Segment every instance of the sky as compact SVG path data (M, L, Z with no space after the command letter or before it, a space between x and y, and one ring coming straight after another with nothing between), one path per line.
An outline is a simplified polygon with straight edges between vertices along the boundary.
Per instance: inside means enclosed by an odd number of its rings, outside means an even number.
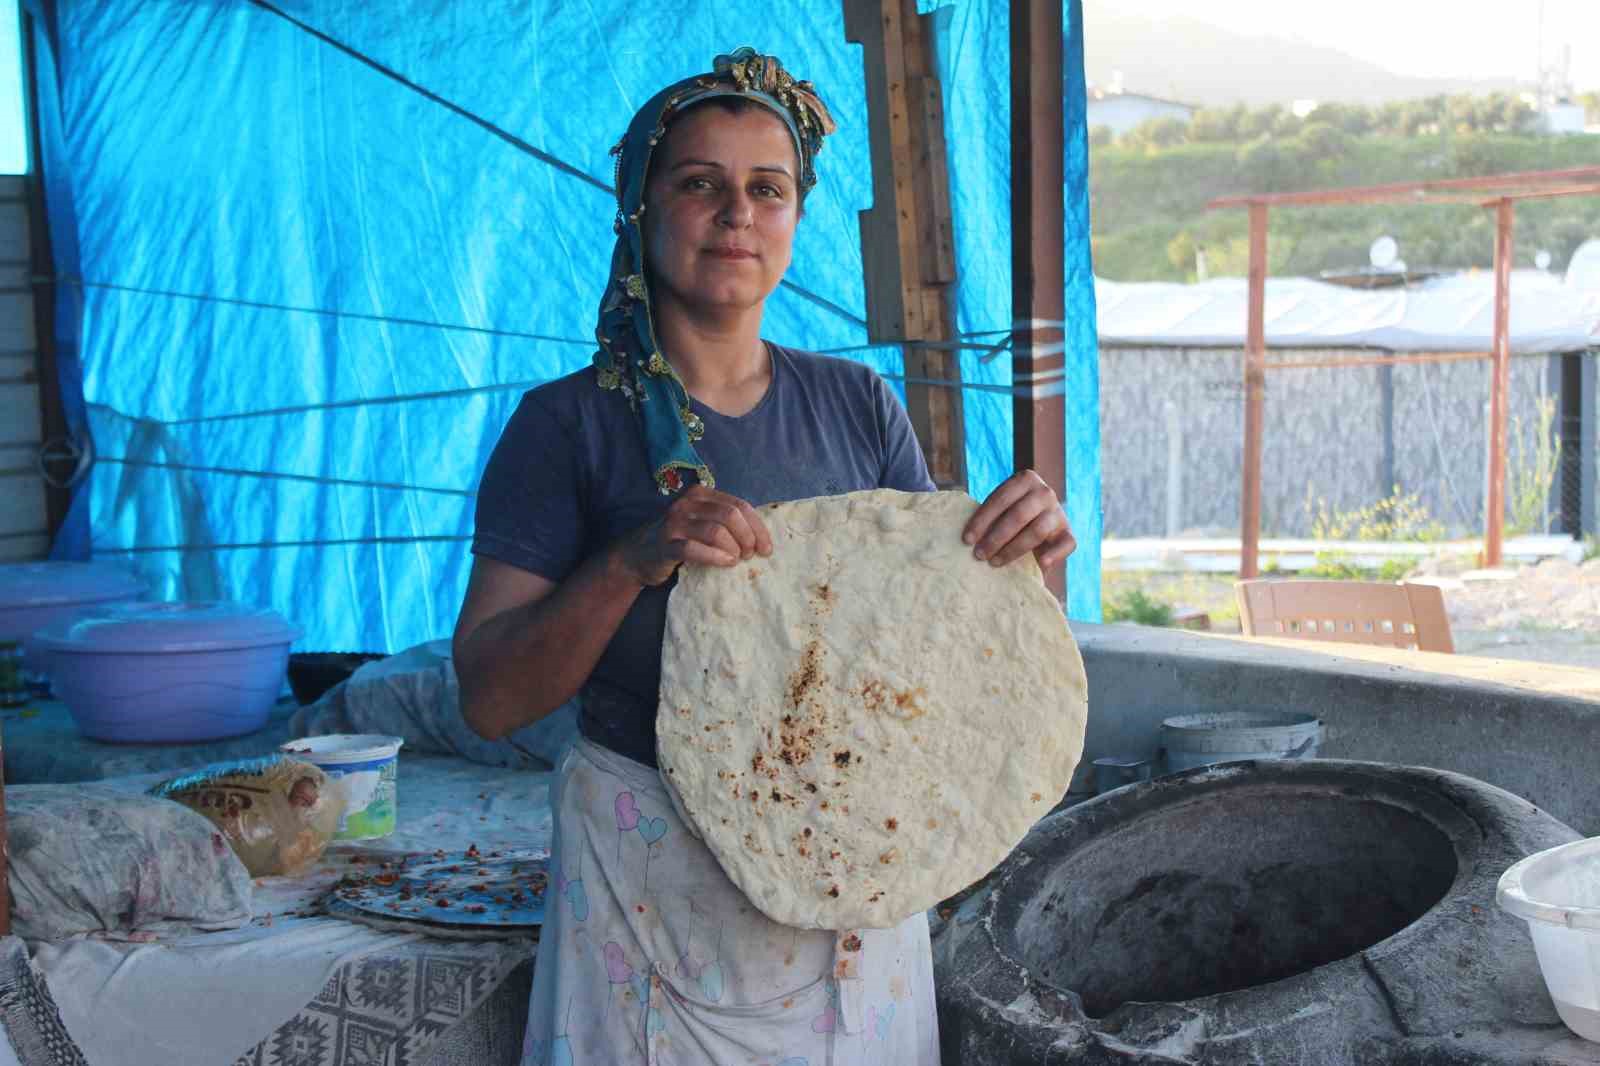
M1561 67L1564 45L1571 44L1571 77L1576 92L1600 90L1600 0L1341 0L1334 5L1293 0L1214 0L1202 5L1189 0L1115 0L1123 12L1156 15L1180 14L1238 32L1293 38L1332 47L1400 74L1427 77L1515 77L1532 83L1537 75L1540 51L1540 11L1542 7L1544 64Z

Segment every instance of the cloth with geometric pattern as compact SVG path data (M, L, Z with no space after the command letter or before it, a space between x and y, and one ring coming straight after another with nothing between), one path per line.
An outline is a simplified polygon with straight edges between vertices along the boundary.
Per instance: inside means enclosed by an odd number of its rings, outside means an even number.
M33 969L25 942L17 937L5 937L0 943L0 1023L21 1066L87 1066L87 1061L68 1033L42 975Z
M366 955L337 969L319 994L303 1009L236 1062L233 1066L410 1066L421 1052L485 1001L517 966L531 958L533 939L463 943L429 939Z

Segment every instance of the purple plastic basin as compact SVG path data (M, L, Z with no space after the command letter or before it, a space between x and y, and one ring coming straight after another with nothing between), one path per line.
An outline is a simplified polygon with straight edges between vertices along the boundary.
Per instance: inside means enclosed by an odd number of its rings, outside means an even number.
M86 737L113 742L190 742L217 739L251 732L262 727L283 685L289 645L301 632L275 611L238 604L203 602L114 604L86 609L35 634L35 642L49 657L53 687Z
M125 570L112 564L88 562L47 561L0 565L0 641L21 641L24 646L25 667L36 672L47 672L47 666L31 638L36 631L71 617L87 607L138 600L145 591L143 583Z

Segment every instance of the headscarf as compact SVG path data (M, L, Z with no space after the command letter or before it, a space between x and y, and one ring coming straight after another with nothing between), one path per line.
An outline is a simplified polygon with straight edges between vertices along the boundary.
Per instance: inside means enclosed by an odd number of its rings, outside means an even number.
M693 446L705 433L703 421L693 412L687 389L657 346L646 276L642 220L650 159L672 115L714 97L737 97L763 104L783 121L793 137L800 166L799 185L802 193L816 184L813 162L825 135L834 131L835 123L809 82L796 81L776 59L743 46L731 54L716 56L712 72L685 79L657 93L635 114L622 140L611 150L617 158L615 185L618 207L614 228L617 235L609 280L599 308L594 361L601 388L621 390L640 419L653 476L662 494L672 494L684 486L683 470L692 472L703 486L714 487L714 477Z

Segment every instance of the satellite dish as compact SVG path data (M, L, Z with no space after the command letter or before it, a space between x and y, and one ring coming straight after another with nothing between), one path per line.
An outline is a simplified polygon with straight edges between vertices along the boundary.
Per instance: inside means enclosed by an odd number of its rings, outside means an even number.
M1593 291L1600 290L1600 239L1591 238L1579 246L1572 256L1567 268L1565 280L1567 286L1572 288Z
M1540 249L1535 256L1535 264L1538 269L1542 271L1547 270L1551 264L1552 258L1551 254L1546 250Z
M1395 263L1398 253L1398 244L1393 237L1386 235L1378 238L1371 243L1369 250L1369 261L1374 268L1381 269L1388 269Z

